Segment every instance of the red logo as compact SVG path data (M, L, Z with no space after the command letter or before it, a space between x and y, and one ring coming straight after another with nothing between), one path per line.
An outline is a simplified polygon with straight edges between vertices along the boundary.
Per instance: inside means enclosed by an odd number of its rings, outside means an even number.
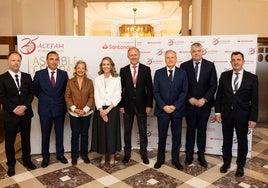
M157 54L159 56L163 55L164 51L163 49L158 49Z
M219 38L214 38L212 42L213 45L215 45L219 44Z
M24 38L20 41L24 41L25 44L23 45L22 46L20 50L21 53L27 55L28 55L34 52L36 48L36 45L34 41L38 39L40 37L38 37L34 39L26 38Z
M174 39L169 39L168 42L168 46L172 46L174 43Z
M147 63L145 64L149 65L152 64L153 60L152 58L147 58Z
M105 44L101 47L104 49L108 49L108 48L107 44Z
M255 54L256 50L255 48L250 48L248 52L249 55L251 55Z

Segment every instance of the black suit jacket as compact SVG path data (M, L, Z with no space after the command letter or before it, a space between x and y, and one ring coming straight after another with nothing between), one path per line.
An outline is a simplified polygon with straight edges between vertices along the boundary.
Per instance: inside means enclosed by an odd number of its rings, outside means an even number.
M214 96L215 93L217 88L217 76L215 67L213 63L205 59L202 59L200 73L199 78L199 82L197 82L194 70L193 61L194 60L190 60L186 62L182 63L180 67L186 71L187 72L188 80L188 92L186 100L187 100L187 107L190 108L196 108L196 106L191 105L188 100L192 97L197 98L197 99L204 98L208 101L205 103L211 107L212 106L213 106L215 101Z
M237 92L233 94L232 83L232 79L233 69L222 73L219 81L219 85L216 97L215 113L221 113L222 120L229 117L231 113L238 116L241 121L257 121L258 113L258 80L257 76L251 73L244 70L241 84Z
M130 65L124 66L126 67L121 68L120 73L122 88L122 98L120 103L119 106L124 108L126 113L130 113L128 114L134 113L134 107L136 107L139 113L145 113L146 109L146 107L148 107L152 108L153 106L153 89L152 82L151 71L149 67L140 63L139 62L136 88L134 88L131 71L130 69Z
M25 73L21 72L21 80L20 95L17 86L14 80L10 74L9 72L6 72L0 76L0 102L3 106L3 110L2 114L4 122L5 121L15 121L22 117L20 116L18 116L13 113L14 109L19 105L23 105L27 107L25 114L23 117L31 119L33 117L33 113L31 105L32 102L34 97L34 93L32 79L30 75L30 74Z

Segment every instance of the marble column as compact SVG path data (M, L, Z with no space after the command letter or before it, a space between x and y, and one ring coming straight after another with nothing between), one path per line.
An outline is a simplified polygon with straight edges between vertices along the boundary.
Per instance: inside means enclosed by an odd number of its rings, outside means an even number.
M65 35L74 35L74 25L73 14L74 16L73 11L73 1L71 0L64 0L64 13L65 29L64 27L65 31Z
M181 20L182 18L181 34L183 36L188 36L189 34L189 8L192 2L192 0L180 0L180 5L182 8L182 13Z
M201 35L201 15L202 11L201 13L202 7L202 0L192 0L192 35Z
M85 9L87 6L87 0L75 0L74 2L78 9L78 35L83 36L85 35Z

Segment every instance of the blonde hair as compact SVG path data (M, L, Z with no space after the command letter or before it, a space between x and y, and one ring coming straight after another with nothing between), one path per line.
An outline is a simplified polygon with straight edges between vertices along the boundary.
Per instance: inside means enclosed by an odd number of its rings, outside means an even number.
M111 67L111 71L110 71L112 76L114 77L118 77L118 73L116 72L115 65L112 59L111 58L106 56L107 57L105 57L102 59L100 64L99 65L99 70L98 74L100 75L104 73L102 69L102 64L104 60L106 60L110 62L112 69Z
M78 65L81 64L85 66L86 73L88 71L87 69L87 65L86 62L85 62L82 60L78 60L75 65L74 67L74 71L73 75L75 76L76 74L76 70ZM84 75L87 76L86 74Z

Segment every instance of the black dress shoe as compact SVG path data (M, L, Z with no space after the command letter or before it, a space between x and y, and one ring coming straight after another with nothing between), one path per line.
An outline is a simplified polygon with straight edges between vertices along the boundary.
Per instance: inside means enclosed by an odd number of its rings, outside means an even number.
M77 159L72 159L71 161L72 165L77 165Z
M32 161L28 161L24 163L23 162L23 166L24 166L30 169L36 169L37 168L33 163Z
M208 164L204 157L205 156L201 157L198 159L200 166L207 168L208 166Z
M46 168L49 164L49 159L48 158L44 158L42 161L41 167L44 168Z
M244 171L243 167L238 167L235 174L236 177L240 177L244 176Z
M193 153L186 153L186 157L184 162L185 162L186 165L188 165L192 164L193 160Z
M183 170L183 167L179 161L172 161L172 164L179 170Z
M141 157L144 164L149 164L149 160L147 156L143 156Z
M15 167L13 166L9 166L8 168L7 175L10 177L15 175Z
M220 168L220 172L222 173L226 173L230 167L230 164L223 164Z
M57 159L58 160L62 163L65 164L69 163L68 162L68 161L64 156L63 154L62 156L58 156Z
M122 160L123 163L128 163L130 159L130 155L125 155Z
M87 157L84 157L82 158L84 162L85 163L87 164L90 163L90 159Z
M207 168L208 166L208 164L206 160L205 159L204 153L202 152L198 152L198 158L199 164L203 167Z
M155 170L156 169L162 168L161 167L163 163L159 161L157 161L154 166Z

